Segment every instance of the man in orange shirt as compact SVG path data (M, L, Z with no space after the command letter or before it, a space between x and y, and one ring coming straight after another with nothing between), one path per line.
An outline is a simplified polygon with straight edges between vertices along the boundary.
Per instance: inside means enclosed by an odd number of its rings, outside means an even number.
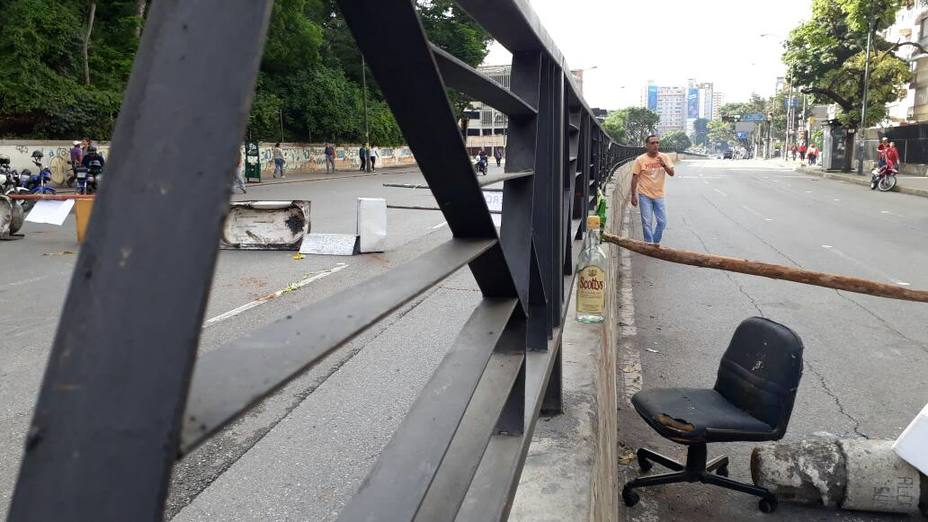
M645 242L659 246L666 223L666 209L664 197L665 174L674 175L674 164L668 155L659 152L659 138L655 135L649 135L646 141L646 152L635 159L632 169L631 202L633 206L640 206L643 235Z

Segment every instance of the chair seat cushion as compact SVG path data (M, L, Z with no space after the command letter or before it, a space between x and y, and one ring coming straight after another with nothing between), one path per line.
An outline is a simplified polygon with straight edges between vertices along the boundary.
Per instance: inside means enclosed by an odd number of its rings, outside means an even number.
M685 444L733 441L751 441L774 440L779 438L772 427L733 405L717 392L711 389L675 388L643 390L634 395L632 402L636 410L649 425L664 437Z

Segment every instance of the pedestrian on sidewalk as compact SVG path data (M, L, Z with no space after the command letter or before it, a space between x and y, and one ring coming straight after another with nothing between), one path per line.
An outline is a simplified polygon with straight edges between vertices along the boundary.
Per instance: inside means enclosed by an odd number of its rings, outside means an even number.
M806 159L807 147L805 143L806 142L802 142L799 147L799 151L800 159L803 163Z
M67 186L72 186L76 179L77 175L77 168L81 166L84 152L82 150L80 141L74 141L70 150L71 175L66 181Z
M813 142L809 148L807 154L809 165L814 166L816 165L817 158L818 154L818 150L815 144Z
M284 171L284 167L285 161L283 152L281 148L281 143L277 142L274 146L272 153L274 164L274 169L273 178L278 178L278 174L281 179L285 178Z
M243 152L239 151L237 159L235 176L233 182L233 192L236 187L240 189L244 195L247 193L245 186L244 164L243 163L242 153Z
M501 148L497 147L494 151L494 157L496 161L498 167L502 166L501 165L501 161L503 156L502 153Z
M674 164L668 155L659 152L659 138L655 135L650 135L646 140L646 152L635 159L632 169L631 196L631 204L640 208L643 236L645 242L659 246L666 225L665 184L666 175L674 176Z
M359 149L360 171L368 171L367 164L367 149L363 144Z
M326 164L326 173L335 173L335 150L333 145L326 142L324 151Z
M793 162L797 159L797 154L798 150L797 145L793 144L790 150Z
M379 149L375 144L370 150L369 156L370 166L370 170L372 171L376 170L376 163L379 156Z

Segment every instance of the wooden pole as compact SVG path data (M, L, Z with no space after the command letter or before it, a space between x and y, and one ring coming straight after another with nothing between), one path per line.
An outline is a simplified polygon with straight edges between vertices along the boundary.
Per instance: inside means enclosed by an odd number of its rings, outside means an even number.
M928 302L928 291L910 289L890 284L853 277L814 271L774 264L676 249L665 248L604 232L603 241L615 244L627 249L641 254L671 262L701 267L735 272L775 279L779 279L851 292L881 297L921 302Z

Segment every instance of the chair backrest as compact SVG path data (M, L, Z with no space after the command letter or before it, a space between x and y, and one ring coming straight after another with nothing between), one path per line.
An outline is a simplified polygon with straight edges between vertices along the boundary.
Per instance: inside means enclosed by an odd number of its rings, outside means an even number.
M803 344L798 335L786 326L761 317L752 317L745 320L738 326L722 359L714 389L736 406L773 427L780 437L785 433L802 373L803 365L802 360Z

